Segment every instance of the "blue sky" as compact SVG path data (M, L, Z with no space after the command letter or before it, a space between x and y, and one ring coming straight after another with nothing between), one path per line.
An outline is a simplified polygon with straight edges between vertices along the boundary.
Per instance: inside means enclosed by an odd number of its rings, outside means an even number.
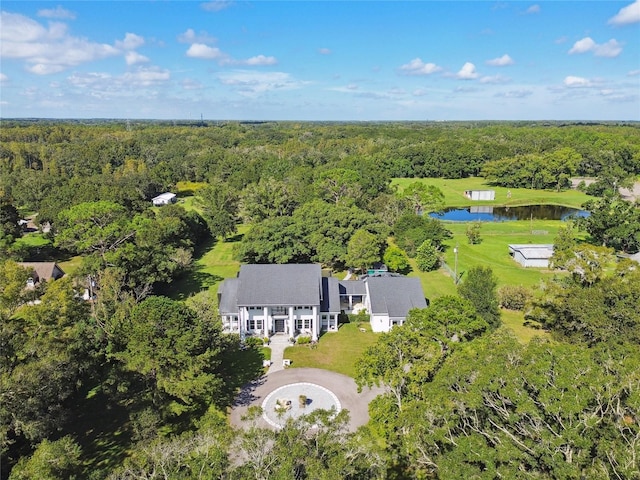
M0 30L0 116L6 117L200 119L312 120L640 120L640 1L540 1L534 2L444 1L318 1L210 1L104 1L40 2L3 0Z

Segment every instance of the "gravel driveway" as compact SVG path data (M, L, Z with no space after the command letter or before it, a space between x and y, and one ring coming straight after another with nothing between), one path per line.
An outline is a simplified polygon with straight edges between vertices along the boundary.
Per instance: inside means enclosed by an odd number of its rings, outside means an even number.
M286 385L303 382L307 382L322 386L334 393L339 400L342 408L348 410L350 414L349 431L355 431L358 427L367 423L369 419L368 410L368 405L372 399L383 392L384 388L376 387L370 389L366 387L358 394L356 382L348 376L325 370L310 368L290 368L268 374L245 386L239 394L231 411L230 418L231 424L236 427L243 427L241 418L250 406L261 406L263 401L273 390ZM260 426L269 427L268 423L262 417L259 422Z

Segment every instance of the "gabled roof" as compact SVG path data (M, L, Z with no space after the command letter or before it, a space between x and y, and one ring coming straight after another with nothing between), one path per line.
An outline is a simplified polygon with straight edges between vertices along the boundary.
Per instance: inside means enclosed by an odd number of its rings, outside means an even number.
M338 279L334 277L322 277L322 289L323 293L320 311L322 312L335 313L339 313L341 309L340 306L340 297L338 285L340 283Z
M152 199L153 202L162 201L169 201L176 197L176 194L170 192L166 192L157 196Z
M382 314L387 315L391 318L402 317L406 317L407 313L413 308L426 308L427 304L419 278L388 276L381 276L379 277L369 277L364 280L368 287L370 303L371 303L371 314Z
M319 264L253 264L251 265L242 265L238 275L239 283L237 293L238 306L269 306L320 305L321 299L321 268Z
M61 278L65 274L63 270L54 262L17 262L21 267L29 269L35 272L36 276L39 281Z
M510 244L509 247L510 253L518 252L526 259L550 259L553 254L554 248L554 244Z
M238 312L237 294L239 282L239 278L230 278L224 280L220 285L218 290L219 306L219 310L221 314L237 314Z
M338 281L339 293L341 295L366 295L366 289L363 281L359 280L344 280Z

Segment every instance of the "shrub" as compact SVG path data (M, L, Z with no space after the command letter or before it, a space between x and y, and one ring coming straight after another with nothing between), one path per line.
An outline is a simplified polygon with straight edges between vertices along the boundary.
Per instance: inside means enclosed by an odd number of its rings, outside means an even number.
M254 347L262 347L264 343L263 338L259 337L258 337L249 336L245 338L245 343L247 346Z
M505 285L498 290L498 296L501 307L511 310L523 310L532 296L530 290L523 286L509 285Z
M425 240L420 246L417 250L416 258L416 262L419 270L425 272L434 270L439 267L439 262L438 253L437 249L433 246L431 240Z
M298 337L297 338L297 344L302 345L311 343L311 337L307 336L300 336Z
M473 245L481 243L480 231L482 226L481 222L477 221L479 222L474 222L468 225L466 231L466 235L468 239L468 243Z

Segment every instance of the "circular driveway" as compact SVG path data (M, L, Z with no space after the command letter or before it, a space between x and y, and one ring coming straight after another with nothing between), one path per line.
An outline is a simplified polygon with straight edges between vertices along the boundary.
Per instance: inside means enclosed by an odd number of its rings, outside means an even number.
M377 387L370 389L365 386L359 394L355 381L347 376L325 370L310 368L290 368L268 374L245 386L238 395L231 411L230 418L231 424L236 427L242 427L246 424L241 420L250 406L262 406L271 393L283 387L295 384L308 383L323 387L331 392L337 398L342 409L348 410L350 415L349 430L354 431L360 426L365 424L369 421L368 405L373 398L384 392L383 388ZM262 417L257 421L259 426L273 428L273 424ZM313 402L305 409L309 412L313 411ZM318 402L317 408L322 408L323 402ZM297 398L292 399L297 402Z

